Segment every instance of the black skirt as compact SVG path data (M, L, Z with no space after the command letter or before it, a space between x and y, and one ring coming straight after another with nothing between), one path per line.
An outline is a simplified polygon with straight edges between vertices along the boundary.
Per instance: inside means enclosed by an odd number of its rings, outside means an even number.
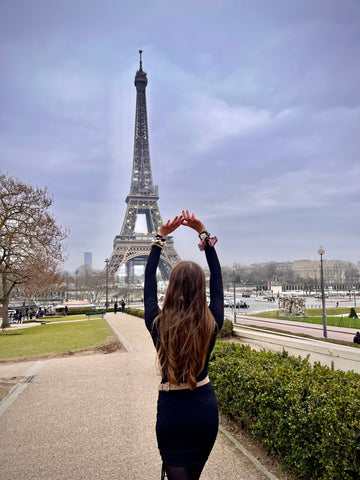
M219 422L216 396L212 385L210 383L192 390L180 390L160 391L158 399L157 412L156 434L161 457L165 464L176 466L184 466L205 463L214 445L218 431Z

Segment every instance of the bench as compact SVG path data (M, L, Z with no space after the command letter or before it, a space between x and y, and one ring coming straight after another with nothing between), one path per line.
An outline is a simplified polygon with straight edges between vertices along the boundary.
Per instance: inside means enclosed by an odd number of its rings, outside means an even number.
M95 311L97 312L86 313L86 316L89 320L91 316L92 317L102 317L100 318L104 319L104 317L106 313L107 312L101 312Z

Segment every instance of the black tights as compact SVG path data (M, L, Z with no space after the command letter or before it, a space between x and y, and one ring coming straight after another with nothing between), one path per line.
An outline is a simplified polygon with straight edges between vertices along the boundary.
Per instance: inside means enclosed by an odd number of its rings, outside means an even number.
M166 478L169 480L198 480L205 464L199 464L197 465L193 465L181 467L179 466L164 465L166 473Z

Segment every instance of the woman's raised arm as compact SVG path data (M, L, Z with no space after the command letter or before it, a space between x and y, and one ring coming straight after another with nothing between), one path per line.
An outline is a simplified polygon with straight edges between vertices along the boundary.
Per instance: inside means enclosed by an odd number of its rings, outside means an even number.
M157 289L156 272L160 257L162 248L161 245L163 241L157 243L154 242L149 255L145 270L144 295L144 300L145 322L149 331L151 332L152 324L159 311L157 295ZM183 219L182 215L176 216L173 220L169 220L159 228L158 235L163 239L175 230L181 225Z

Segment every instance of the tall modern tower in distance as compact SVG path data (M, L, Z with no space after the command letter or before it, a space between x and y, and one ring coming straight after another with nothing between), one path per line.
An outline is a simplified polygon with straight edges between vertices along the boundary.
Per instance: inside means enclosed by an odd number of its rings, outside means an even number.
M136 74L134 83L137 91L134 143L134 149L130 193L126 198L127 208L120 234L115 237L113 244L113 251L109 259L108 268L110 274L117 274L122 266L126 265L126 283L134 284L135 265L145 265L150 251L150 244L162 223L158 202L158 186L154 186L152 176L149 143L146 98L147 75L142 68L142 50L140 50L140 66ZM180 258L175 250L172 237L167 237L166 246L162 250L159 264L159 268L163 279L168 279L173 266L179 262ZM140 232L138 226L142 217L145 231Z

